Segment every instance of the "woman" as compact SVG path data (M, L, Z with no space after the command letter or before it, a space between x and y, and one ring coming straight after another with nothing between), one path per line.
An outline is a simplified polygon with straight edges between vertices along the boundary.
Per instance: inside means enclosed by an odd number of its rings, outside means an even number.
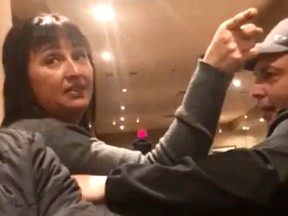
M190 155L196 161L206 156L214 136L225 94L224 93L233 76L215 76L210 86L202 85L206 75L200 73L195 75L189 84L181 106L177 110L175 119L164 136L152 151L144 156L139 152L132 151L107 145L96 138L91 138L88 131L90 123L94 131L93 121L95 116L95 90L94 86L95 74L90 47L86 38L75 24L71 23L67 18L53 14L38 16L26 22L21 27L13 26L8 33L3 46L3 64L6 77L4 84L5 107L5 117L2 125L30 131L40 132L45 139L48 146L52 148L73 175L78 174L107 175L112 169L125 162L146 164L157 163L164 165L175 165L180 158ZM92 181L88 181L89 185L98 192L103 193L106 178L102 176L94 176ZM82 183L82 176L74 176L81 186L82 193L86 199L95 200L95 193L90 194ZM199 100L200 95L206 100Z
M214 89L202 88L193 90L202 79L195 77L189 85L182 104L177 111L175 120L154 150L144 156L139 152L132 151L107 145L96 138L90 138L88 131L90 123L94 132L95 104L95 72L89 43L79 28L65 17L53 14L37 16L21 25L12 27L8 33L3 46L3 64L6 78L4 83L5 113L3 125L33 131L41 132L46 139L49 146L54 150L61 160L70 170L72 174L89 174L106 175L110 170L118 165L126 162L137 163L159 163L165 165L174 165L176 161L184 156L191 156L196 160L206 156L212 142L224 97L221 93L215 93ZM196 101L200 94L212 99L206 101L204 106L198 106L205 101ZM218 97L217 103L213 101L214 97ZM209 120L205 113L210 113Z

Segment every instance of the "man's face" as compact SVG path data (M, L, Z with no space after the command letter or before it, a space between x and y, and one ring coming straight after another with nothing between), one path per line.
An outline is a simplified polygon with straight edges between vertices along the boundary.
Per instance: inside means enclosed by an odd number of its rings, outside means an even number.
M288 52L283 53L271 54L264 54L259 56L258 61L255 67L255 83L251 91L251 95L258 101L257 105L263 112L263 117L267 122L271 121L275 116L278 110L288 108Z

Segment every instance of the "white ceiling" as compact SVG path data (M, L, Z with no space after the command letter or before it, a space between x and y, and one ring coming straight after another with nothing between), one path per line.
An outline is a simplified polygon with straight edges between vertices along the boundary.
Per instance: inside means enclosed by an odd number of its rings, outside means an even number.
M250 7L256 7L260 9L260 18L256 21L260 23L267 20L266 15L273 11L266 8L273 8L286 1L274 0L213 0L112 0L108 1L116 14L115 22L103 24L97 21L90 12L92 8L102 1L90 0L71 0L67 1L51 0L12 0L13 15L19 18L31 16L40 11L49 12L55 12L67 16L80 26L89 39L93 48L97 72L97 124L99 133L108 133L119 132L119 117L124 116L125 131L133 131L140 127L148 129L166 128L172 120L167 116L171 115L180 103L186 86L189 81L198 58L205 50L215 30L220 23L240 11ZM243 83L239 90L230 86L221 117L221 122L228 122L243 115L255 105L249 94L249 89L254 81L251 73L243 72L236 75ZM100 58L101 52L106 50L113 52L114 60L108 63ZM128 93L122 93L121 88L128 88ZM127 106L125 111L120 110L121 105ZM138 116L140 120L140 124L135 123ZM117 126L111 125L115 118Z

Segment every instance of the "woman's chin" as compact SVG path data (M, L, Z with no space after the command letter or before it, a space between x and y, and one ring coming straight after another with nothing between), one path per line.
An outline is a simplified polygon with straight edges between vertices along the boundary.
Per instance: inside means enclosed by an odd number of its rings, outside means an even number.
M81 109L86 110L87 106L88 108L89 102L87 99L79 99L75 100L69 101L70 102L65 105L65 106L70 109L74 109L81 110Z

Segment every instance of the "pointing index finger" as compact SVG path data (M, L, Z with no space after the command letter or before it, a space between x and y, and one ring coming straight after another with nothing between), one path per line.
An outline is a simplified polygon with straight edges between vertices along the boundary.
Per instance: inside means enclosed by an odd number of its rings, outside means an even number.
M257 9L253 8L251 8L239 13L232 18L227 21L226 24L226 28L232 30L239 29L242 25L246 23L256 16L258 13Z

